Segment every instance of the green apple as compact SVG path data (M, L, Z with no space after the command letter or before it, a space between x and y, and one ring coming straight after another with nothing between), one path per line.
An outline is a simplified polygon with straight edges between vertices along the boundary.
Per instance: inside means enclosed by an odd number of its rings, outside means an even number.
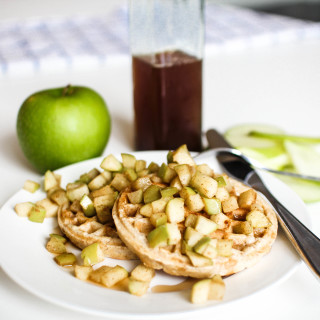
M65 88L59 88L49 89L34 93L25 100L20 108L17 119L17 133L20 145L26 157L35 168L42 173L49 169L52 170L73 163L101 155L108 141L111 127L111 121L107 106L101 96L93 90L85 87L67 85Z

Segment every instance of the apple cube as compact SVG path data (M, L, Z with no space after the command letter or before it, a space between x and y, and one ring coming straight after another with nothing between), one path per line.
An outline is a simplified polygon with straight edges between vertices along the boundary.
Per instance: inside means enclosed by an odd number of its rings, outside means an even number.
M100 174L100 171L98 169L94 168L88 172L81 175L80 176L80 181L84 183L88 184L96 177Z
M146 167L146 161L144 160L137 160L135 166L135 171L138 172L139 172L145 169Z
M95 208L93 202L88 195L83 195L83 196L80 201L80 204L85 215L85 216L90 217L94 216L96 213Z
M161 188L159 186L155 185L151 185L145 190L143 195L144 203L150 203L157 200L161 198L161 194L160 192Z
M131 278L137 280L142 281L146 281L150 282L155 275L155 270L146 266L143 264L139 264L132 270L131 274Z
M166 223L167 223L167 216L166 214L162 212L157 212L159 213L154 213L150 216L150 220L151 224L155 227L157 227Z
M40 187L40 184L36 182L30 180L26 180L24 184L23 189L31 193L33 193L37 191Z
M195 214L188 214L186 218L184 223L186 227L190 227L194 228L197 218L197 215Z
M108 185L106 185L98 189L94 190L91 192L91 196L94 198L96 197L103 196L107 195L114 194L116 193L112 187Z
M188 209L192 212L200 212L205 206L201 196L199 194L195 194L193 195L189 195L185 200L186 205Z
M58 205L54 203L50 200L46 198L36 202L36 205L44 208L46 212L46 218L55 217L57 214L59 206Z
M218 183L218 187L226 187L227 184L224 177L222 176L216 176L215 179Z
M239 222L239 223L233 226L233 232L237 234L243 234L248 235L252 233L253 232L253 228L250 222L248 221L242 221L244 222Z
M232 212L233 211L239 208L238 204L237 199L235 196L231 196L226 200L222 202L222 209L224 213Z
M120 173L116 173L110 185L115 188L119 192L130 186L130 182L126 177L125 175Z
M215 198L210 199L206 198L203 198L204 207L204 211L210 215L215 215L221 212L221 203L219 199Z
M193 247L201 240L203 236L204 235L194 229L190 227L187 227L184 233L184 240L185 240L187 245L191 247Z
M66 188L67 190L66 194L67 194L68 199L73 202L73 201L78 200L80 201L84 194L88 195L90 193L89 189L87 185L83 183L69 183Z
M185 199L190 195L194 195L197 193L190 187L184 187L180 190L179 194L181 198Z
M54 202L60 206L69 203L69 199L68 198L65 190L61 189L57 189L51 193L49 198Z
M192 286L191 295L191 302L195 304L202 304L206 302L207 302L211 284L211 279L203 279L198 281Z
M114 155L111 154L106 157L105 157L100 165L101 168L107 171L115 172L119 172L122 170L123 166L121 162L117 159L116 159Z
M191 172L189 168L189 165L185 164L181 164L174 167L174 169L176 172L182 185L185 186L187 186L189 183L191 179Z
M225 284L221 276L219 275L214 275L212 279L211 280L208 297L208 300L222 300L224 296L225 292Z
M124 172L125 177L131 182L135 181L138 177L138 176L134 169L129 168L125 168L123 172Z
M100 189L110 182L112 178L111 172L107 171L104 171L92 179L88 184L89 189L92 191Z
M218 187L215 197L216 198L220 200L220 202L227 200L230 196L230 195L226 187Z
M215 258L217 256L216 241L217 243L216 239L211 239L211 238L206 236L201 239L200 240L194 247L193 249L195 252L204 256L211 259Z
M162 197L164 198L171 197L178 193L180 191L175 187L166 187L168 188L161 189L160 192Z
M190 182L190 185L194 188L202 195L207 198L213 198L215 195L217 191L218 185L217 181L210 177L201 173L197 172L196 172L194 176L192 178Z
M186 254L190 260L193 266L197 267L201 267L210 266L213 264L212 260L197 253L192 251L186 251Z
M101 277L101 284L102 284L108 288L113 286L117 283L123 280L128 277L128 271L123 267L119 265L113 267L107 271Z
M142 191L145 191L148 187L152 185L152 183L150 179L150 177L146 176L142 177L141 177L134 181L132 184L133 189L136 190L142 189Z
M151 203L149 203L144 205L140 208L139 213L142 215L146 217L151 217L151 216L153 213L153 211Z
M181 239L181 233L179 229L177 224L170 223L166 223L165 225L167 229L168 235L168 245L177 244Z
M175 199L171 199L167 204L166 208L166 212L168 219L169 222L174 223L178 223L184 220L184 216L185 212L184 207L184 200L181 198L173 198Z
M232 251L233 241L232 239L218 239L217 242L217 247L216 245L218 255L221 256L228 257L232 255Z
M51 235L50 233L50 238L54 238L59 241L63 243L64 245L67 241L67 239L61 235L52 233Z
M179 164L187 164L194 167L195 163L188 150L186 145L184 144L174 151L173 150L172 157L172 162L175 162Z
M56 177L54 173L52 171L48 170L45 172L44 179L44 190L47 191L52 188L60 187L59 186L59 182Z
M48 241L46 245L46 249L50 252L56 254L61 254L66 252L67 251L64 243L56 238L57 237L51 237L49 241Z
M90 266L85 266L75 265L75 277L81 280L85 281L89 279L90 275L93 270L94 269Z
M142 189L139 189L139 190L131 192L132 193L128 193L128 198L130 202L130 203L135 204L137 204L142 203L143 199L143 193Z
M170 187L176 188L178 191L182 190L183 187L180 181L179 177L176 177L172 179L170 183Z
M98 263L104 260L104 255L99 243L98 244L97 242L90 245L83 249L81 253L81 257L85 266L90 266Z
M97 283L100 283L101 285L102 277L102 276L106 274L112 267L110 266L104 265L92 271L89 275L89 279ZM90 266L85 266L88 267L93 268Z
M240 208L242 208L250 210L251 207L253 203L255 203L257 195L255 191L252 189L248 189L240 194L238 198L238 203Z
M44 220L46 215L46 211L44 208L37 205L34 205L29 212L28 217L29 220L33 222L39 223L43 223Z
M200 173L207 175L211 177L213 176L213 170L206 164L201 164L196 166L196 171L198 171Z
M213 232L218 228L218 225L213 221L203 216L199 215L197 218L194 228L197 231L203 234L204 235L208 235Z
M170 183L171 180L177 176L176 171L164 163L163 163L160 168L158 174L161 179L166 183Z
M250 222L253 228L264 228L269 226L270 225L270 221L269 220L264 214L264 213L258 210L251 210L246 216L246 221Z
M148 167L149 172L154 173L158 171L159 169L159 165L157 163L153 162L151 162Z
M148 169L145 169L137 172L137 177L139 178L144 177L148 175L150 173ZM161 179L160 177L159 179Z
M29 214L31 210L35 205L34 203L30 202L22 202L24 203L19 203L15 205L14 209L18 216L21 217L28 217Z
M123 167L130 169L135 169L136 161L136 159L134 155L129 154L125 153L121 153ZM117 171L119 171L118 169Z
M58 265L63 266L70 266L76 263L76 256L72 253L62 253L54 258Z
M211 216L210 219L216 223L218 227L218 229L223 229L227 228L230 224L231 223L231 219L221 212L221 213L216 214Z
M150 283L149 281L145 281L137 280L131 277L129 278L128 289L129 293L138 296L143 296L148 290Z

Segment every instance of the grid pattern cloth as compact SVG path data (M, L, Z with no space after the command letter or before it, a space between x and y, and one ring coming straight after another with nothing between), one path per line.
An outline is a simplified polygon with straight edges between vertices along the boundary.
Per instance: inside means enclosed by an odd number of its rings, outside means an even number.
M49 70L62 70L67 68L88 67L101 64L111 58L129 56L128 25L128 15L127 8L121 7L108 16L81 16L45 19L43 18L14 21L5 21L0 23L0 74L15 73L24 73ZM207 54L224 51L245 50L259 46L270 46L285 42L301 41L312 38L320 39L320 23L306 21L264 13L259 13L253 10L236 7L208 4L205 11L206 31L205 49Z

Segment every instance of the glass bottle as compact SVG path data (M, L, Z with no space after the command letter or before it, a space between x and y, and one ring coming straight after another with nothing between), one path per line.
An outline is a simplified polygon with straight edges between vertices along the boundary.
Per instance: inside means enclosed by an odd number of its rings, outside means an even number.
M204 39L204 0L130 0L130 42L132 61L135 138L135 150L163 150L174 149L186 143L190 151L201 151L202 81L202 66Z

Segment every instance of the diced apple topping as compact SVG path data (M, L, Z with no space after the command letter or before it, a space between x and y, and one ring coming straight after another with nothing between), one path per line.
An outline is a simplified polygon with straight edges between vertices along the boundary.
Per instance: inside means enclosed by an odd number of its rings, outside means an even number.
M246 220L250 222L253 228L264 228L269 226L270 225L270 221L269 220L264 214L264 213L258 210L251 210L246 216Z
M23 189L31 193L33 193L37 191L40 187L40 184L31 180L26 180L24 184Z
M98 263L104 260L104 255L100 246L99 243L93 243L82 250L81 255L81 257L85 266L90 266Z
M106 157L105 157L100 165L101 168L107 171L115 172L119 172L122 170L123 166L121 163L114 155L111 154Z

